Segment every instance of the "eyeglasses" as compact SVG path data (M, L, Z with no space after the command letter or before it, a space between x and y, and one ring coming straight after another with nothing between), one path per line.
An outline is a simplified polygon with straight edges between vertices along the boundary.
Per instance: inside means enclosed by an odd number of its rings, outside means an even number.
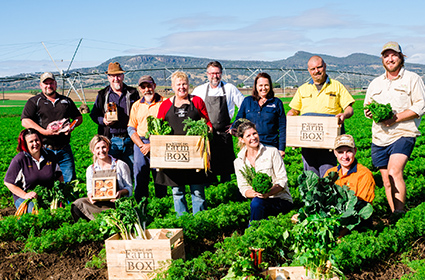
M219 76L223 73L219 72L207 72L208 75L213 76Z

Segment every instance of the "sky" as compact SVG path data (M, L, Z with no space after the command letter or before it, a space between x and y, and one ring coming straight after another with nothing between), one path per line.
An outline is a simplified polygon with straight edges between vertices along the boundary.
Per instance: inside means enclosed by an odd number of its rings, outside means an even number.
M2 1L1 16L3 27L0 38L0 78L21 73L57 71L47 52L53 57L58 68L66 71L81 38L82 40L70 69L96 66L107 60L119 56L146 55L176 55L208 58L216 60L260 60L271 61L285 59L300 51L344 57L354 53L364 53L379 56L382 46L388 41L398 41L402 47L407 62L425 64L425 1L375 1L371 0L343 1L266 0L258 1L245 0L185 1L125 1L96 0L50 1L18 0L20 1Z

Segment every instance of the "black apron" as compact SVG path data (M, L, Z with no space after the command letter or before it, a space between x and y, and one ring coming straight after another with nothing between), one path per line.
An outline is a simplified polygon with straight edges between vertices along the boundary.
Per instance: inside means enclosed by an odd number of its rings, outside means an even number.
M229 175L235 172L233 162L235 160L235 156L233 146L233 140L231 134L227 133L226 131L231 121L228 110L225 88L223 82L221 82L221 88L223 91L223 96L209 96L209 84L207 87L205 101L206 106L209 117L213 125L213 137L210 143L211 155L211 169L214 175Z
M208 179L204 171L202 170L198 172L194 169L162 169L157 173L155 183L158 184L168 186L176 186L207 183ZM193 120L200 120L201 116L198 110L194 105L191 99L191 96L189 95L190 104L184 104L180 107L175 107L175 96L173 102L173 103L169 110L166 114L164 120L168 121L173 130L172 133L174 135L186 135L186 133L183 129L185 125L183 121L189 117Z

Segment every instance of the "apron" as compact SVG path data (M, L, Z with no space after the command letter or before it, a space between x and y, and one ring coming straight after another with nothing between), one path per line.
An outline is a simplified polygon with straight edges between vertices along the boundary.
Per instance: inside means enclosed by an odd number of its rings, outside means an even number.
M214 175L228 175L235 172L233 162L235 160L235 156L233 146L233 140L231 134L225 132L231 121L228 111L225 88L223 82L221 82L221 88L223 91L223 96L209 96L209 84L207 87L205 101L206 106L209 117L213 125L213 137L210 143L211 155L211 169Z
M157 184L174 187L175 186L198 184L206 183L208 179L203 171L198 172L194 169L162 169L157 173L155 183ZM185 125L183 121L189 117L193 120L200 120L201 118L198 109L194 105L191 99L191 96L189 95L190 104L184 104L180 107L175 107L175 97L172 105L166 114L164 119L168 121L173 130L172 135L185 135L186 133L183 129Z
M96 201L93 205L87 197L83 197L85 198L80 198L76 200L73 204L90 220L94 220L94 216L93 214L101 212L108 209L115 208L115 203L110 201ZM117 182L117 176L116 169L112 169L95 171L92 165L93 171L93 182L95 178L108 177L114 177ZM116 184L118 192L119 186L118 188L118 181Z

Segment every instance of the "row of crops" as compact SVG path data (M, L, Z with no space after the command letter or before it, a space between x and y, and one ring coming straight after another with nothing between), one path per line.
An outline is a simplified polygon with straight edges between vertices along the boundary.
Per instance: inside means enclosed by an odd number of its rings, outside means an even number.
M249 211L249 202L240 198L235 180L222 184L212 185L206 189L206 198L208 202L208 210L200 212L194 216L190 214L177 218L174 211L171 190L169 196L161 199L150 197L147 208L149 220L149 228L183 228L187 261L177 260L172 263L166 275L170 279L219 279L225 276L232 265L249 260L250 248L263 248L263 260L271 266L296 265L290 239L284 237L286 232L291 233L294 227L289 218L303 206L297 182L298 175L302 172L300 149L287 148L284 160L288 174L288 180L295 207L293 211L288 214L253 223L248 229ZM346 131L354 136L358 149L357 160L373 171L377 183L376 196L373 204L375 225L374 229L362 233L354 232L342 238L331 250L335 264L345 275L372 267L377 261L384 261L395 253L409 252L413 242L423 237L425 230L425 206L422 202L425 197L425 158L424 136L418 137L415 148L405 170L405 177L407 189L407 203L408 213L393 226L382 222L390 214L379 172L373 169L370 156L371 122L363 116L361 96L354 105L355 115L346 122ZM52 211L41 209L39 215L25 214L18 220L13 216L2 217L0 221L0 241L6 242L16 240L25 243L23 251L40 253L64 250L72 244L88 242L103 242L107 237L99 231L100 221L96 220L89 222L81 220L73 224L69 206ZM73 132L71 145L75 154L77 178L80 182L78 186L85 191L85 170L92 162L88 143L97 130L95 125L86 114L83 123ZM0 124L3 132L0 136L1 147L0 170L2 182L11 159L16 155L16 139L21 128L19 116L11 116L16 109L12 109L9 115L1 115ZM0 208L12 206L12 195L5 186L0 186ZM409 262L405 262L418 272L411 279L424 279L425 267L421 261ZM100 264L105 256L100 255ZM425 133L423 125L419 129ZM151 193L155 192L151 185Z

